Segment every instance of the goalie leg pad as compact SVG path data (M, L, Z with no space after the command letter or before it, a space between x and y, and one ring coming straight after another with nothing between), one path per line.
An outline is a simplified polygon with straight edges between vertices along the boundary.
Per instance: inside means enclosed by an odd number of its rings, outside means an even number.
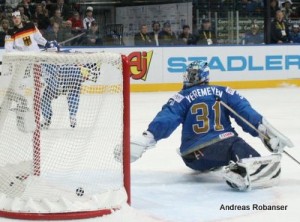
M264 188L273 186L278 184L280 179L281 167L280 163L281 159L281 154L273 154L273 155L262 157L246 158L239 161L235 163L230 163L225 169L224 174L224 178L229 185L233 188L243 191L249 190L257 188Z
M226 181L227 184L234 189L238 190L245 191L250 188L250 182L248 176L247 178L247 173L245 168L240 166L239 164L232 161L229 165L224 168L224 173L223 177Z

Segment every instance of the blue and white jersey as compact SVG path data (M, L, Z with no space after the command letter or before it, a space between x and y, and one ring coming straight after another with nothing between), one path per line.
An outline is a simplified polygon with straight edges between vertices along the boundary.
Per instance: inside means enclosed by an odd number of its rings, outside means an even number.
M262 120L262 116L252 108L248 101L236 91L228 87L208 85L198 85L183 90L175 94L162 108L162 109L148 126L148 130L154 135L155 140L158 140L169 137L172 132L182 123L182 134L180 150L182 155L188 154L199 148L204 147L219 141L233 136L237 134L231 124L230 117L234 118L238 125L240 125L244 131L249 133L253 136L258 136L257 132L251 128L218 102L217 99L218 98L228 105L234 110L257 128Z
M81 66L75 65L65 65L47 64L42 64L42 73L44 78L53 78L53 76L58 76L62 79L71 78L69 77L76 76L80 76L81 70Z

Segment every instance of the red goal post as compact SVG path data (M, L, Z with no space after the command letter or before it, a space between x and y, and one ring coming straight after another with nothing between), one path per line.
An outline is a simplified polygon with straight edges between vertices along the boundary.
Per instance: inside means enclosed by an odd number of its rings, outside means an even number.
M19 52L4 54L3 58L0 88L0 201L0 217L36 220L81 219L102 216L122 207L126 202L130 204L130 98L130 79L127 57L116 53L103 52L99 53L48 53ZM117 161L115 157L115 148L122 146L123 161Z

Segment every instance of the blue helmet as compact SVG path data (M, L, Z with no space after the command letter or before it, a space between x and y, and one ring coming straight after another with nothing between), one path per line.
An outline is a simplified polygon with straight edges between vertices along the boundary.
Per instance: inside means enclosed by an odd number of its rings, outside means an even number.
M187 88L197 84L207 84L209 81L209 73L210 69L209 69L207 61L194 61L188 65L186 72L184 74L184 81L183 79L184 88Z

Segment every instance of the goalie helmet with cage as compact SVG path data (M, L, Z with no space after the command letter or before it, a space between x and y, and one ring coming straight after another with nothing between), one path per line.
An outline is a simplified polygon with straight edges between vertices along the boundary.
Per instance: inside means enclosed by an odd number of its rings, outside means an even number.
M186 88L199 84L208 84L209 80L209 75L210 69L209 69L207 61L195 61L191 63L190 63L187 68L185 73L184 74L184 81L183 79L184 88Z

